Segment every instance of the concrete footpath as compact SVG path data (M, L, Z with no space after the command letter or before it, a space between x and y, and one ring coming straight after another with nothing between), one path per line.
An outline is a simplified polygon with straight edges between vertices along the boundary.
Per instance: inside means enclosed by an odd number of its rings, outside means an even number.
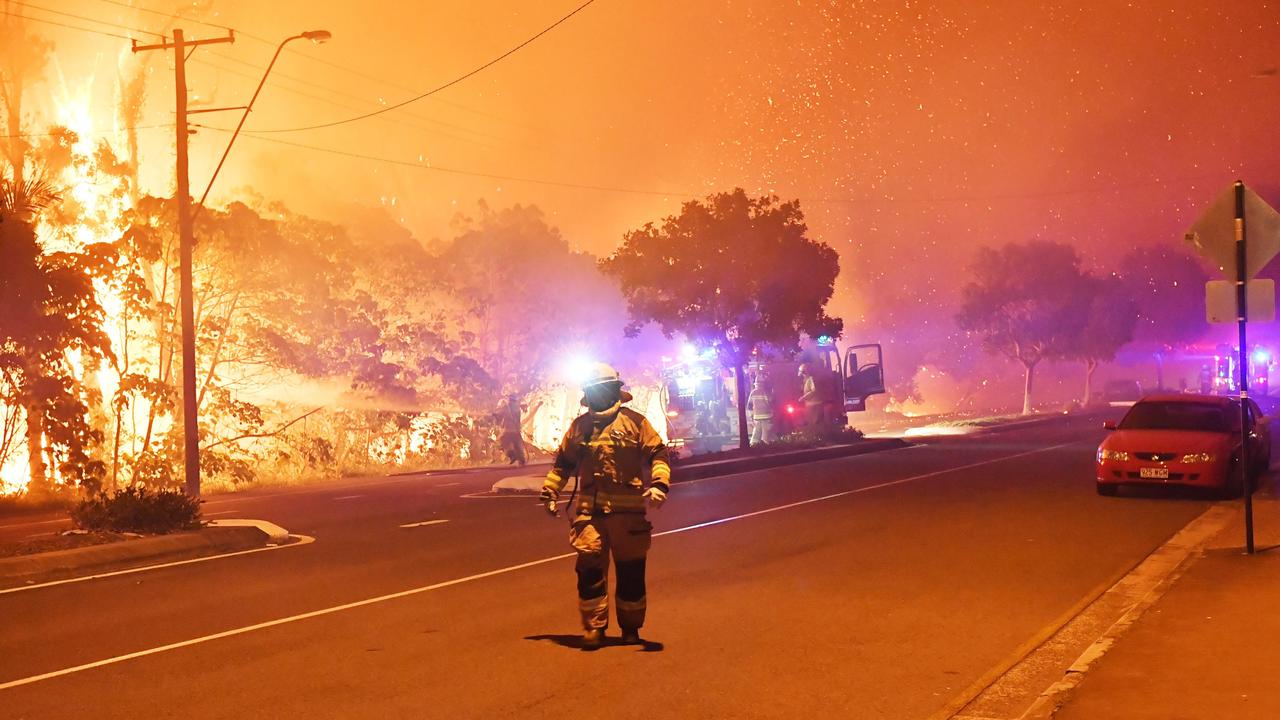
M1243 501L1232 501L1236 518L1209 543L1204 553L1088 672L1051 717L1057 720L1268 720L1280 719L1280 685L1273 674L1280 656L1280 497L1272 487L1254 495L1256 554L1244 555Z

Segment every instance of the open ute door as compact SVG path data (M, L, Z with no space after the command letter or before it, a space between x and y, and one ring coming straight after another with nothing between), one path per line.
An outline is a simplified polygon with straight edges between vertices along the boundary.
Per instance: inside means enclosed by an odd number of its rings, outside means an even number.
M885 393L882 357L882 348L879 343L853 346L847 349L843 363L844 405L846 412L864 411L866 407L866 400L870 395Z

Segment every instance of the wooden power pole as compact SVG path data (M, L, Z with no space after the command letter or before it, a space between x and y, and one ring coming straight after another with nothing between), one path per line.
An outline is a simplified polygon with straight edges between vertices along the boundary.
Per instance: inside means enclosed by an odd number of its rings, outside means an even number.
M185 65L188 47L192 50L201 45L235 42L231 31L226 37L192 40L185 40L182 29L174 29L172 41L166 40L160 44L140 45L134 41L131 51L174 50L175 64L176 126L176 188L180 249L180 305L182 333L182 381L185 491L192 497L200 497L199 439L197 415L195 330L193 307L192 255L194 242L188 167L188 141L189 137Z

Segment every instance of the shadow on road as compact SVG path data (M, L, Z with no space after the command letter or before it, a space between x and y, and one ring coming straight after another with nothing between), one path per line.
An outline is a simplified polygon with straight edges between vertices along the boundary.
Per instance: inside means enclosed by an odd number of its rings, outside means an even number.
M548 641L563 647L586 651L595 651L611 647L634 647L643 652L662 652L665 648L664 643L642 639L641 645L631 645L623 643L620 638L606 636L601 646L594 648L584 648L581 635L555 634L538 634L524 637L524 639L534 641Z
M1168 485L1153 485L1149 486L1137 485L1126 485L1119 488L1118 495L1122 497L1165 500L1200 501L1222 499L1223 495L1220 490L1208 488Z

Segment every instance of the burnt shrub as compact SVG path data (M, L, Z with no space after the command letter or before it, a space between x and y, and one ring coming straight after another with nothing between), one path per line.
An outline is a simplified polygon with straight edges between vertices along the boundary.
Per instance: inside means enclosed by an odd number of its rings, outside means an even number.
M175 490L152 490L138 486L124 489L109 495L104 494L82 501L71 510L71 518L78 528L93 531L130 532L148 534L160 534L183 530L197 529L201 526L200 500Z

